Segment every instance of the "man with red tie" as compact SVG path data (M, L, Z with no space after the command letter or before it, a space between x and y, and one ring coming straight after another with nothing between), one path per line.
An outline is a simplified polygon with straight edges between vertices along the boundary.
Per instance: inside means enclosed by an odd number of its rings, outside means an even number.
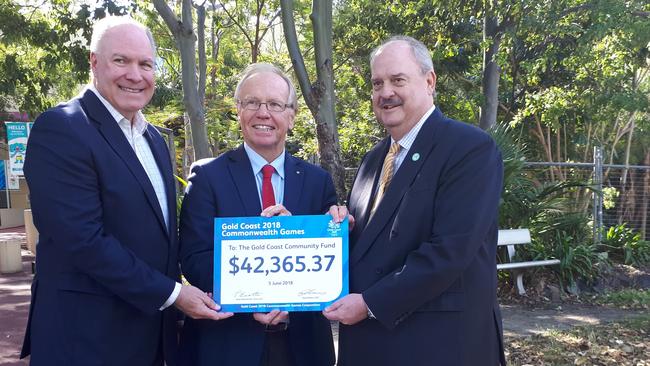
M230 217L323 214L337 201L331 176L322 169L292 156L285 151L285 142L288 130L293 127L297 104L296 92L291 80L278 68L270 64L257 63L245 69L235 91L238 116L244 141L241 146L215 159L206 159L193 164L180 216L180 254L182 271L190 283L205 291L213 292L213 217ZM318 312L287 313L275 310L269 313L239 314L219 322L187 320L181 334L181 365L260 366L331 366L335 363L332 336L328 321Z

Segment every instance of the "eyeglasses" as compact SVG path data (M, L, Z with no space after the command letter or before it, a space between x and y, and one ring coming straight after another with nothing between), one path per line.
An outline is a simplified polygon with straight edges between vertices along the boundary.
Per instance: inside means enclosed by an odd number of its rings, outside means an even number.
M294 106L291 104L286 104L276 101L261 102L258 100L239 100L239 104L245 109L255 111L259 110L262 104L266 105L267 110L273 112L283 112L287 108L291 108Z

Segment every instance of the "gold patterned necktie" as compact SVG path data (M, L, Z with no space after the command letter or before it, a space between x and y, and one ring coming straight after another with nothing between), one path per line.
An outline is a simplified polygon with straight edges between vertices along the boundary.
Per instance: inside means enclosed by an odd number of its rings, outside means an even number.
M391 181L394 174L394 162L395 158L399 152L401 146L396 142L392 143L383 163L382 172L380 179L379 186L375 198L371 213L373 214L386 191Z

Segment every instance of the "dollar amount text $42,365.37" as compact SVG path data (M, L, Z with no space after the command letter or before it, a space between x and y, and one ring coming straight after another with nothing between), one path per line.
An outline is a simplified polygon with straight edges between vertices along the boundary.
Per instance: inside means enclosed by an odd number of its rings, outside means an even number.
M270 259L272 268L264 268L265 261L263 257L254 257L250 262L248 257L244 257L241 265L237 264L240 258L236 256L231 257L229 261L232 268L228 272L234 275L241 271L246 271L246 273L262 273L266 275L270 273L276 273L281 271L288 272L318 272L322 270L329 271L336 255L314 255L309 259L304 256L298 256L288 256L281 258L273 255Z

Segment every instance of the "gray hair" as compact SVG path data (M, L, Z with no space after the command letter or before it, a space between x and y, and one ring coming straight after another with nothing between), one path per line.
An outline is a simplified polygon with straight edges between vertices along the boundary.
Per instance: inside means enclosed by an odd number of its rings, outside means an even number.
M156 46L151 30L139 22L128 16L108 16L98 21L93 27L93 31L90 44L90 51L93 53L98 53L102 40L107 32L108 31L113 28L124 25L132 25L142 29L145 33L150 43L155 60L156 50Z
M401 35L395 35L386 40L372 51L370 55L370 63L372 63L378 52L382 50L388 43L399 41L405 42L411 49L417 63L419 64L422 74L426 73L433 70L433 63L428 49L423 43L409 36Z
M284 73L281 69L274 65L269 63L252 63L242 71L239 82L237 84L234 95L235 99L238 101L241 87L246 80L256 74L268 72L273 73L279 76L287 83L289 90L289 98L288 102L295 111L297 111L297 96L295 87L288 75Z

